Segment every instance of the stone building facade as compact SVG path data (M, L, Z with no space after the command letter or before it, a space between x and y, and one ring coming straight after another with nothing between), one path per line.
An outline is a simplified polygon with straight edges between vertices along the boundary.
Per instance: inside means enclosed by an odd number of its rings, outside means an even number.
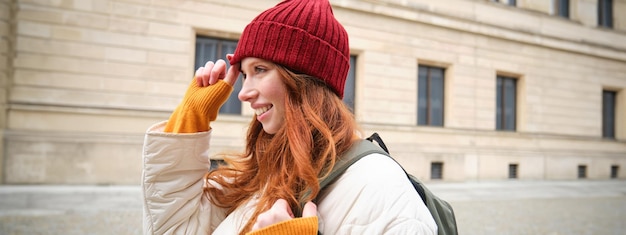
M379 132L395 157L410 172L424 180L460 181L518 179L522 180L626 178L626 0L502 0L331 0L336 16L348 31L353 58L351 90L355 115L365 134ZM143 132L152 124L166 119L181 99L197 63L202 63L206 53L223 54L235 43L246 24L261 11L276 4L275 0L0 0L0 132L3 139L0 149L0 184L136 184L140 181ZM234 102L234 111L225 111L213 124L212 150L214 154L241 149L247 125L253 116L250 107Z

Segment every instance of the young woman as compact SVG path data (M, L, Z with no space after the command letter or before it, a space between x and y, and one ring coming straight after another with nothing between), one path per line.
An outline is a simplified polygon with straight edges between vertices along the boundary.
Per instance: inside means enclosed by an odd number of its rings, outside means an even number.
M392 159L380 154L368 155L350 167L332 184L324 190L319 189L319 180L328 174L337 160L360 138L357 125L351 113L341 100L349 66L348 34L334 17L328 0L287 0L258 15L244 30L234 55L226 55L232 66L227 72L225 61L209 62L198 70L181 103L166 122L156 124L147 131L144 147L143 187L144 191L144 234L315 234L319 231L323 234L436 234L437 230L435 222L402 170ZM210 163L207 155L211 133L210 122L215 120L219 109L232 91L232 86L241 72L244 80L239 99L249 103L255 114L248 130L245 150L241 155L226 158L228 165L207 173Z

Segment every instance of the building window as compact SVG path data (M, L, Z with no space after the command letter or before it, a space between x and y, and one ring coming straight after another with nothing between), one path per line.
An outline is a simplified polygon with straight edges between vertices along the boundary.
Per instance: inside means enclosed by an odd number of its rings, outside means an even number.
M578 165L578 178L581 179L587 178L587 166L585 165Z
M569 18L569 0L554 0L554 3L555 15L560 16L565 18Z
M490 1L495 2L504 3L512 6L516 6L516 0L492 0Z
M431 165L431 179L442 179L443 177L443 162L432 162Z
M237 41L197 36L196 38L195 61L195 66L194 70L205 65L206 61L215 61L219 59L225 59L226 54L234 53L237 45ZM219 111L219 113L230 114L241 114L241 102L238 98L238 94L242 86L242 79L237 79L233 91L226 102ZM230 67L229 63L227 61L227 67Z
M602 136L605 138L615 138L615 121L616 109L615 111L616 105L616 92L603 90L602 107Z
M613 28L613 1L611 0L598 0L598 25L602 27Z
M343 101L351 110L354 114L355 106L355 81L356 75L355 77L356 65L356 56L352 55L350 57L350 67L347 79L345 84Z
M211 159L210 162L210 170L213 170L218 168L219 166L226 165L225 161L221 159Z
M616 179L618 178L619 166L620 165L613 165L611 166L610 177L612 179Z
M444 120L444 68L442 68L419 65L418 70L418 125L435 126L443 126Z
M512 179L517 179L518 177L518 164L509 164L509 171L508 173L509 177L507 178Z
M517 4L516 5L516 0L508 0L508 5L512 6L516 6Z
M497 76L496 93L496 130L516 131L516 114L517 109L516 105L517 87L517 79L509 77L501 76Z

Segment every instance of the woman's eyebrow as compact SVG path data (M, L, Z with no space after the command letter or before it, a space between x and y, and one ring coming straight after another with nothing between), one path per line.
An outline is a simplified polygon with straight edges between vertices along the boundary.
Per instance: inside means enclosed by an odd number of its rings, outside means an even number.
M241 64L240 69L247 68L253 68L261 64L262 66L263 62L261 61L251 61L245 64L247 65L242 64L244 63Z
M242 64L241 62L239 68L240 72L244 73L243 72L245 71L243 71L245 67L249 67L250 65L250 63L248 63L244 65L243 61Z

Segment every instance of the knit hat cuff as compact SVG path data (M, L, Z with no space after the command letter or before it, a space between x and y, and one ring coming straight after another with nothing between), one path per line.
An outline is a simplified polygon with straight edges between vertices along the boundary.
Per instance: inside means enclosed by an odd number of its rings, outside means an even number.
M244 30L243 35L247 35L238 42L238 46L233 58L230 62L232 64L240 63L243 58L250 57L255 57L265 59L287 67L290 69L304 73L322 79L341 98L343 98L343 91L350 64L349 59L349 55L345 55L327 42L299 28L272 21L252 21ZM336 36L337 43L341 43L340 38L347 38L347 34L342 36ZM346 40L344 47L348 47Z

